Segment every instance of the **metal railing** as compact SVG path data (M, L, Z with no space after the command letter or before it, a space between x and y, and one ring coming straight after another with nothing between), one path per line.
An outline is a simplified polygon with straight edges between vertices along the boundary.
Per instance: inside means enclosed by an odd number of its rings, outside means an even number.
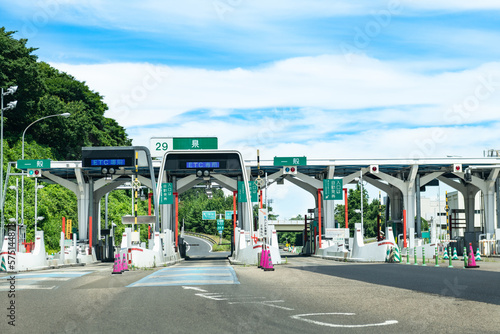
M184 230L184 234L191 236L198 237L206 240L211 242L213 244L218 244L218 242L213 239L212 238L205 235L193 232L185 231Z

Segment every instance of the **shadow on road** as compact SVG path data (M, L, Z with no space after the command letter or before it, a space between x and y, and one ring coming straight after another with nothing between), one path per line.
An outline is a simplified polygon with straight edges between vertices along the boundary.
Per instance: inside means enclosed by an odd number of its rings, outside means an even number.
M500 293L498 286L500 279L500 273L470 269L423 267L419 266L399 264L339 264L341 265L292 267L292 269L301 270L358 281L374 284L451 297L493 304L500 305Z

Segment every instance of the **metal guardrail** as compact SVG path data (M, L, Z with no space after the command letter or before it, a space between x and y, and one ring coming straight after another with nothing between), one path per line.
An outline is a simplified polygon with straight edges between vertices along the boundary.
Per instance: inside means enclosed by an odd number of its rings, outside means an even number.
M217 241L209 237L202 234L196 233L194 232L184 231L184 234L192 236L201 238L209 241L213 244L217 244Z

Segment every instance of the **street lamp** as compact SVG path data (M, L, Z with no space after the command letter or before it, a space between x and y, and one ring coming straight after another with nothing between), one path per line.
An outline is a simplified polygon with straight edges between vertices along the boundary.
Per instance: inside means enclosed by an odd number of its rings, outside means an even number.
M24 160L24 140L26 131L34 124L42 120L53 117L57 117L61 116L64 117L68 117L72 114L68 113L64 113L60 114L56 114L43 117L36 120L27 126L23 132L22 137L22 160ZM21 195L21 221L23 225L24 223L24 172L22 176Z
M22 158L24 161L24 142L25 134L29 127L30 127L34 124L42 120L53 117L60 117L60 116L64 117L68 117L72 114L68 113L64 113L60 114L57 114L46 116L36 120L27 126L23 132L22 137Z
M8 103L4 109L3 102L3 97L9 95L14 94L17 90L19 86L11 86L4 92L4 88L1 88L1 101L0 105L1 113L0 148L0 188L1 186L0 195L0 203L2 204L1 211L1 225L0 238L1 236L0 244L4 243L3 242L4 224L4 208L3 203L4 205L3 196L4 196L3 191L4 188L3 183L3 112L5 111L14 109L17 105L17 101L13 101Z

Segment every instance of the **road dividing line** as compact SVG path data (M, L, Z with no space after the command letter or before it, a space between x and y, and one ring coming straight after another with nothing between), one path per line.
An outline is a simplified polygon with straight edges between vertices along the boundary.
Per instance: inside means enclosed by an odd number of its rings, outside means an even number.
M332 315L337 315L350 316L357 315L354 313L312 313L310 314L302 314L291 316L291 318L298 320L305 321L305 322L322 326L332 327L339 328L359 328L370 327L390 325L396 324L399 322L395 320L388 320L382 323L371 324L349 325L337 324L322 322L310 319L304 318L305 317L315 316Z
M194 287L186 286L182 286L183 289L192 290L198 291L201 292L209 292L203 289Z
M277 308L289 311L293 311L295 309L277 305L270 304L273 303L277 303L286 302L283 300L276 300L274 301L242 301L232 302L228 302L228 304L259 304L263 305ZM266 298L264 297L252 297L255 298Z
M222 296L221 294L213 293L199 293L201 294L196 294L194 295L209 299L219 301L225 301L228 299L226 298L221 298Z

